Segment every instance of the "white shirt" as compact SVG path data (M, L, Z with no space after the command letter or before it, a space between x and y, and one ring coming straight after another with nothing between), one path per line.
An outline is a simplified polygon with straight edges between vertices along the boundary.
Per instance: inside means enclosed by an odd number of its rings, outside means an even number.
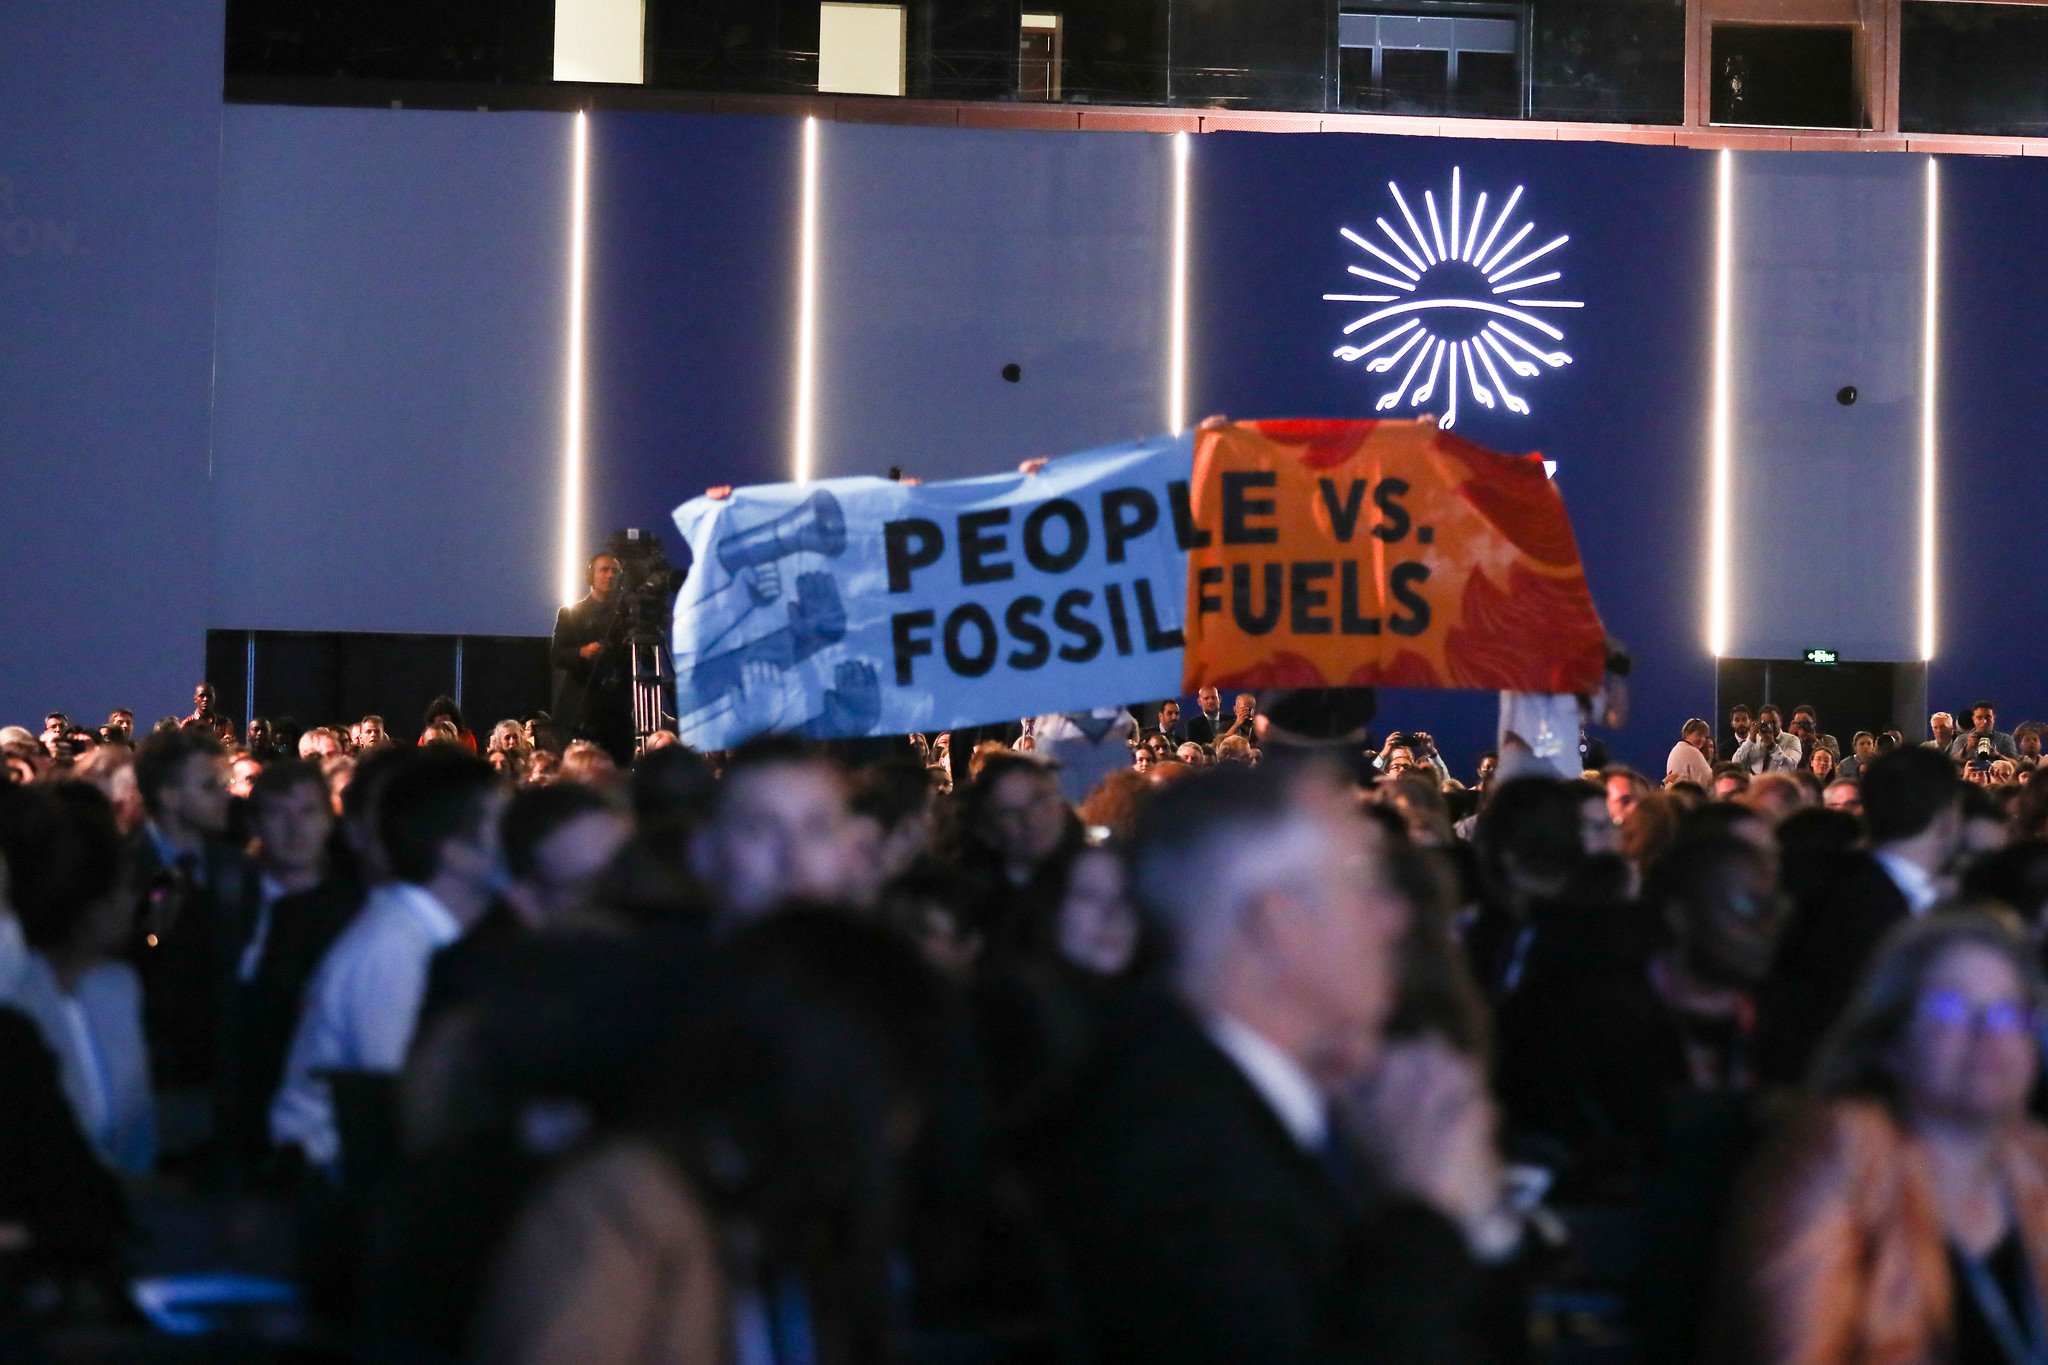
M1752 730L1750 738L1742 742L1732 756L1732 761L1754 774L1795 771L1802 766L1803 747L1797 738L1786 732L1780 732L1774 744L1767 751L1757 731Z
M1689 742L1682 740L1674 745L1667 758L1666 777L1695 782L1711 792L1713 776L1712 767L1697 747Z
M1872 853L1907 901L1910 913L1916 917L1923 915L1940 899L1940 890L1933 876L1912 862L1886 849L1879 849Z
M0 909L0 1004L12 1007L31 1019L57 1060L60 1084L83 1128L90 1101L89 1081L79 1072L77 1054L64 1046L69 1027L65 994L42 957L28 949L17 920L12 914Z
M83 971L72 994L67 994L44 956L27 948L15 917L0 909L0 1004L17 1009L31 1020L56 1060L60 1085L84 1133L111 1167L136 1174L150 1170L155 1158L154 1110L142 1027L140 979L129 964L105 961Z
M87 969L77 980L74 993L63 996L65 1034L51 1046L68 1069L77 1071L84 1091L76 1103L81 1128L115 1170L138 1174L147 1173L154 1166L156 1143L154 1108L142 1022L141 982L134 968L125 962L101 962Z
M270 1112L271 1136L279 1145L299 1144L313 1163L330 1167L339 1157L339 1137L329 1087L315 1075L328 1069L396 1073L401 1069L412 1040L433 954L459 937L462 925L432 894L416 884L394 883L376 889L362 913L325 955L307 992L306 1004L290 1048L282 1084Z
M1325 1097L1307 1072L1292 1058L1263 1036L1230 1016L1218 1013L1207 1021L1207 1033L1252 1083L1300 1146L1310 1150L1320 1149L1327 1140L1329 1122Z

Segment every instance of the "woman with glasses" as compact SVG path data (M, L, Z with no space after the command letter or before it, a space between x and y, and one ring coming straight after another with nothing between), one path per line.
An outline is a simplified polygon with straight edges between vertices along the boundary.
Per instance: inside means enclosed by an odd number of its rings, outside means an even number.
M1982 1365L2048 1365L2048 1131L2027 1117L2027 1099L2037 1077L2043 987L2033 951L2005 916L1967 910L1943 912L1902 926L1878 950L1872 968L1817 1060L1809 1102L1768 1143L1738 1194L1731 1227L1722 1311L1710 1316L1714 1360L1750 1362Z

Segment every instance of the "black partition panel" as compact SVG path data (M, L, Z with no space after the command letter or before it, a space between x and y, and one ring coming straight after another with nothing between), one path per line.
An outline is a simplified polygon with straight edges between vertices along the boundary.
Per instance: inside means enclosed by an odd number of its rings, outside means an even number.
M505 718L523 718L536 711L549 709L552 675L548 657L549 640L520 637L474 637L464 637L462 704L467 718L482 741L485 726Z
M382 715L390 733L404 741L418 737L427 705L438 695L455 697L472 729L481 733L497 719L524 716L548 706L550 679L546 638L215 630L207 635L207 666L224 711L240 720L251 714L293 719L303 726L352 723L369 714Z
M218 709L224 714L239 720L245 715L248 692L247 637L242 633L215 631L208 634L205 653L206 680L215 687ZM160 718L137 716L138 725L148 725Z

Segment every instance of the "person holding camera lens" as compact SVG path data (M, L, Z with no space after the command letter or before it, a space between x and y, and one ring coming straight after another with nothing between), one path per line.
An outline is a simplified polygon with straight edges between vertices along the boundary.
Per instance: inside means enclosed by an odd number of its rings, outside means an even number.
M1951 759L1966 760L1983 759L1987 761L1997 757L2018 758L2018 748L2013 736L1996 728L1995 705L1989 701L1978 701L1971 709L1972 729L1955 736L1946 749Z
M591 558L587 572L588 593L581 601L558 610L551 646L551 660L556 676L553 717L576 738L592 740L620 763L630 762L634 739L620 584L623 570L619 558L604 552Z
M1752 774L1795 772L1803 766L1804 754L1800 740L1782 729L1781 713L1773 704L1759 708L1749 736L1735 750L1731 761Z

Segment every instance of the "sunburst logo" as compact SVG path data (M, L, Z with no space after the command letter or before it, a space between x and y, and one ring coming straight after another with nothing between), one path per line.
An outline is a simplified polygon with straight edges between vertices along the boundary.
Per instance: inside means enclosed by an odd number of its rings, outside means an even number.
M1565 234L1523 251L1535 228L1533 221L1509 228L1524 188L1518 185L1489 220L1488 194L1481 192L1466 213L1459 168L1453 168L1446 215L1429 189L1422 196L1427 233L1396 182L1386 186L1409 233L1404 236L1383 215L1374 220L1386 244L1343 226L1340 235L1373 259L1347 266L1348 272L1390 292L1323 294L1325 301L1377 305L1342 327L1346 337L1378 329L1367 341L1342 345L1332 355L1347 363L1363 361L1368 374L1402 376L1376 403L1376 411L1432 407L1441 393L1445 428L1456 425L1461 392L1480 407L1527 415L1530 404L1509 386L1509 375L1519 382L1571 363L1562 329L1545 318L1548 311L1583 308L1583 302L1530 294L1563 278L1552 255L1571 240Z

